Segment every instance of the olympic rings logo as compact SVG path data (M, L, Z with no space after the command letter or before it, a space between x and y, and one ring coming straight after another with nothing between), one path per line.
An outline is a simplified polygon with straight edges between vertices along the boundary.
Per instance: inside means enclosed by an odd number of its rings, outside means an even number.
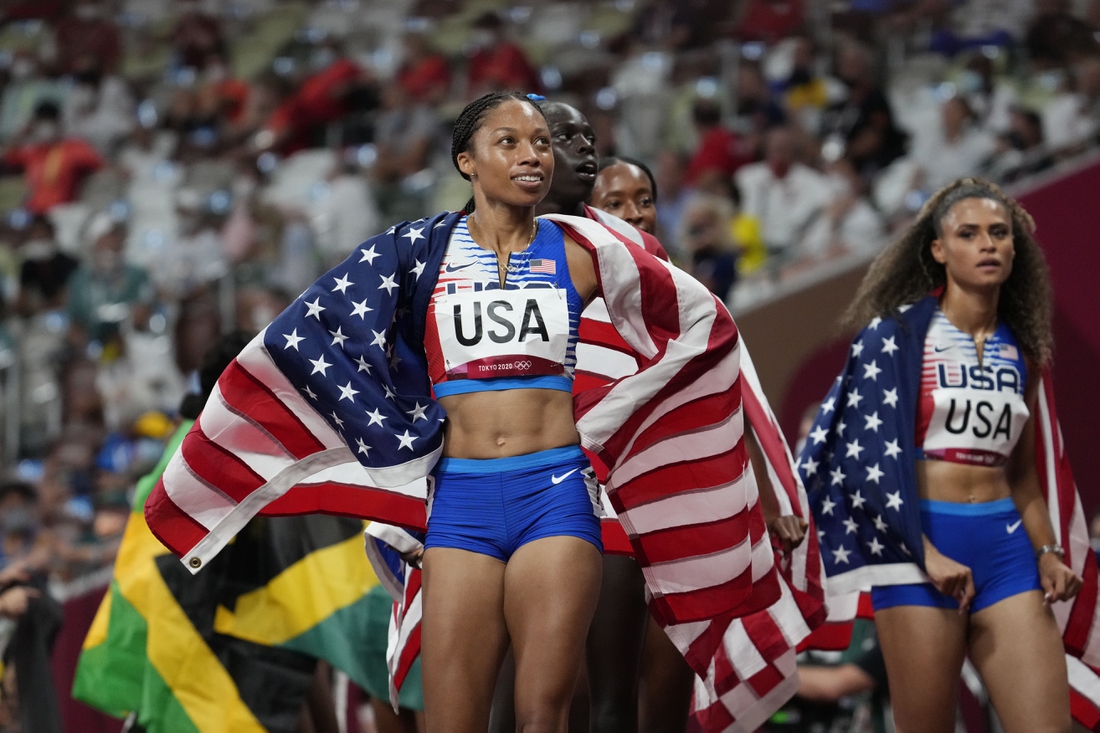
M529 361L518 361L514 363L515 368L522 370L529 370L532 366L532 362L528 360Z

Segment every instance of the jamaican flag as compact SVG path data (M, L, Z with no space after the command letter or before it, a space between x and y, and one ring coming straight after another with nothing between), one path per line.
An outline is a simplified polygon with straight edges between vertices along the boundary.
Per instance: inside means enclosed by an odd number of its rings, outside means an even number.
M363 551L363 521L330 517L258 518L244 528L232 545L194 576L150 533L143 516L144 502L191 425L187 421L174 434L159 465L140 482L116 563L114 577L85 641L74 682L73 697L120 718L135 711L138 723L150 733L229 733L265 731L294 733L318 657L326 660L358 682L365 677L354 652L367 644L366 594L377 582Z

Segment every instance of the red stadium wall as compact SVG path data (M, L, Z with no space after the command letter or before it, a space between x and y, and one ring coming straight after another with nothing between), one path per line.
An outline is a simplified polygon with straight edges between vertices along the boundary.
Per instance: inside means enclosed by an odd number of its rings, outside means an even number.
M1015 193L1037 222L1037 236L1049 261L1054 287L1056 352L1054 374L1060 421L1087 517L1100 507L1100 422L1100 391L1092 380L1100 380L1100 207L1100 159ZM738 324L751 350L764 387L793 446L800 419L806 408L823 397L843 364L850 335L839 333L836 322L865 272L863 267L806 289L737 318Z

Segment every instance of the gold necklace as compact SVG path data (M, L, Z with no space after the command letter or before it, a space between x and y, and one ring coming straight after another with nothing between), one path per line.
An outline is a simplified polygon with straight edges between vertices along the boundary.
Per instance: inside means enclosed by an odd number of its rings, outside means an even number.
M533 218L531 232L529 238L524 246L520 251L526 250L530 246L537 234L539 227L539 221ZM468 217L467 228L472 239L477 242L479 238L472 230L475 221L472 215ZM499 258L500 254L505 254L510 257L514 250L510 250L505 253L498 253L498 266L504 269L505 265L499 265Z

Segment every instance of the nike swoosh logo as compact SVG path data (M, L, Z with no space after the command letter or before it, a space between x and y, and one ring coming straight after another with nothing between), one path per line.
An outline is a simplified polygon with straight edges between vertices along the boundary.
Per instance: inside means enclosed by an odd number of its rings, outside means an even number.
M1013 533L1018 529L1022 522L1022 519L1012 524L1006 525L1006 529L1009 534Z
M579 469L573 469L568 472L560 476L554 475L551 478L552 484L556 485L562 482L566 478L570 475Z
M948 345L950 346L942 347L942 348L938 346L934 347L935 354L936 353L940 353L951 349L955 347L952 345Z
M474 262L468 262L457 266L450 264L446 265L445 270L448 274L465 268L471 266Z

